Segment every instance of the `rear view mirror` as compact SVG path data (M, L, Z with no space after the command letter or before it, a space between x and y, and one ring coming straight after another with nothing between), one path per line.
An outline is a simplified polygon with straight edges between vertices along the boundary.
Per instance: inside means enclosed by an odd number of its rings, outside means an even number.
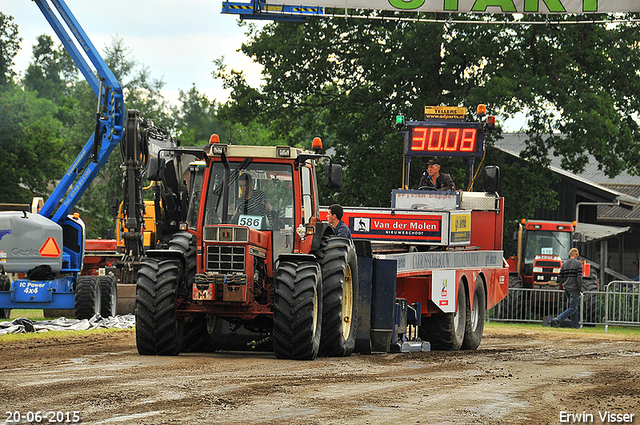
M337 189L342 187L342 169L341 165L332 163L325 166L325 187Z
M486 166L484 170L485 172L484 180L483 184L485 192L497 192L499 188L500 172L499 167L495 166Z

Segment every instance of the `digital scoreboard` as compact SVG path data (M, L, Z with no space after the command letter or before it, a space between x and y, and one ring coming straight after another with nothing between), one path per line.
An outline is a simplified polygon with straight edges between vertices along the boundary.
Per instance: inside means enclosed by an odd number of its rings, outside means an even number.
M408 139L405 144L405 154L411 156L478 156L483 154L484 142L482 123L476 122L446 122L442 121L436 122L424 121L426 122L415 122L407 123L408 131Z

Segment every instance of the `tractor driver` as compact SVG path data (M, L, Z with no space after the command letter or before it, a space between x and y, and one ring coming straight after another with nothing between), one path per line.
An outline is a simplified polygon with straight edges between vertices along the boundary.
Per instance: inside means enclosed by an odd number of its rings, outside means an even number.
M236 202L236 215L244 214L249 215L265 216L272 211L272 207L267 198L266 194L260 190L254 190L253 184L253 180L250 174L247 173L240 175L238 183L240 191L240 195Z

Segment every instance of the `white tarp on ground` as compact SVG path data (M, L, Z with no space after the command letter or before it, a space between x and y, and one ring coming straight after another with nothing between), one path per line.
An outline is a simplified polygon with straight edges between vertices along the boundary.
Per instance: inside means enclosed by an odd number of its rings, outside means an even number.
M636 0L487 0L347 0L313 0L309 1L293 0L268 0L267 5L281 4L295 6L315 6L335 8L382 10L460 13L513 13L556 14L607 13L634 12L640 11L640 2Z
M106 318L102 318L98 313L90 319L68 319L63 317L53 320L33 321L23 317L15 319L11 321L0 322L0 335L15 333L39 332L58 331L69 331L95 329L100 328L128 329L135 327L135 316L132 314Z

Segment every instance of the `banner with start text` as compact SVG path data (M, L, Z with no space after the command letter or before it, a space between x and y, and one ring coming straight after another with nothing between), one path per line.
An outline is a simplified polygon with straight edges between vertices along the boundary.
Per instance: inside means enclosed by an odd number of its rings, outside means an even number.
M640 12L640 0L634 0L310 0L302 4L301 0L267 0L267 4L274 4L297 6L314 6L334 8L425 12L505 14L517 13L522 14L586 14Z

